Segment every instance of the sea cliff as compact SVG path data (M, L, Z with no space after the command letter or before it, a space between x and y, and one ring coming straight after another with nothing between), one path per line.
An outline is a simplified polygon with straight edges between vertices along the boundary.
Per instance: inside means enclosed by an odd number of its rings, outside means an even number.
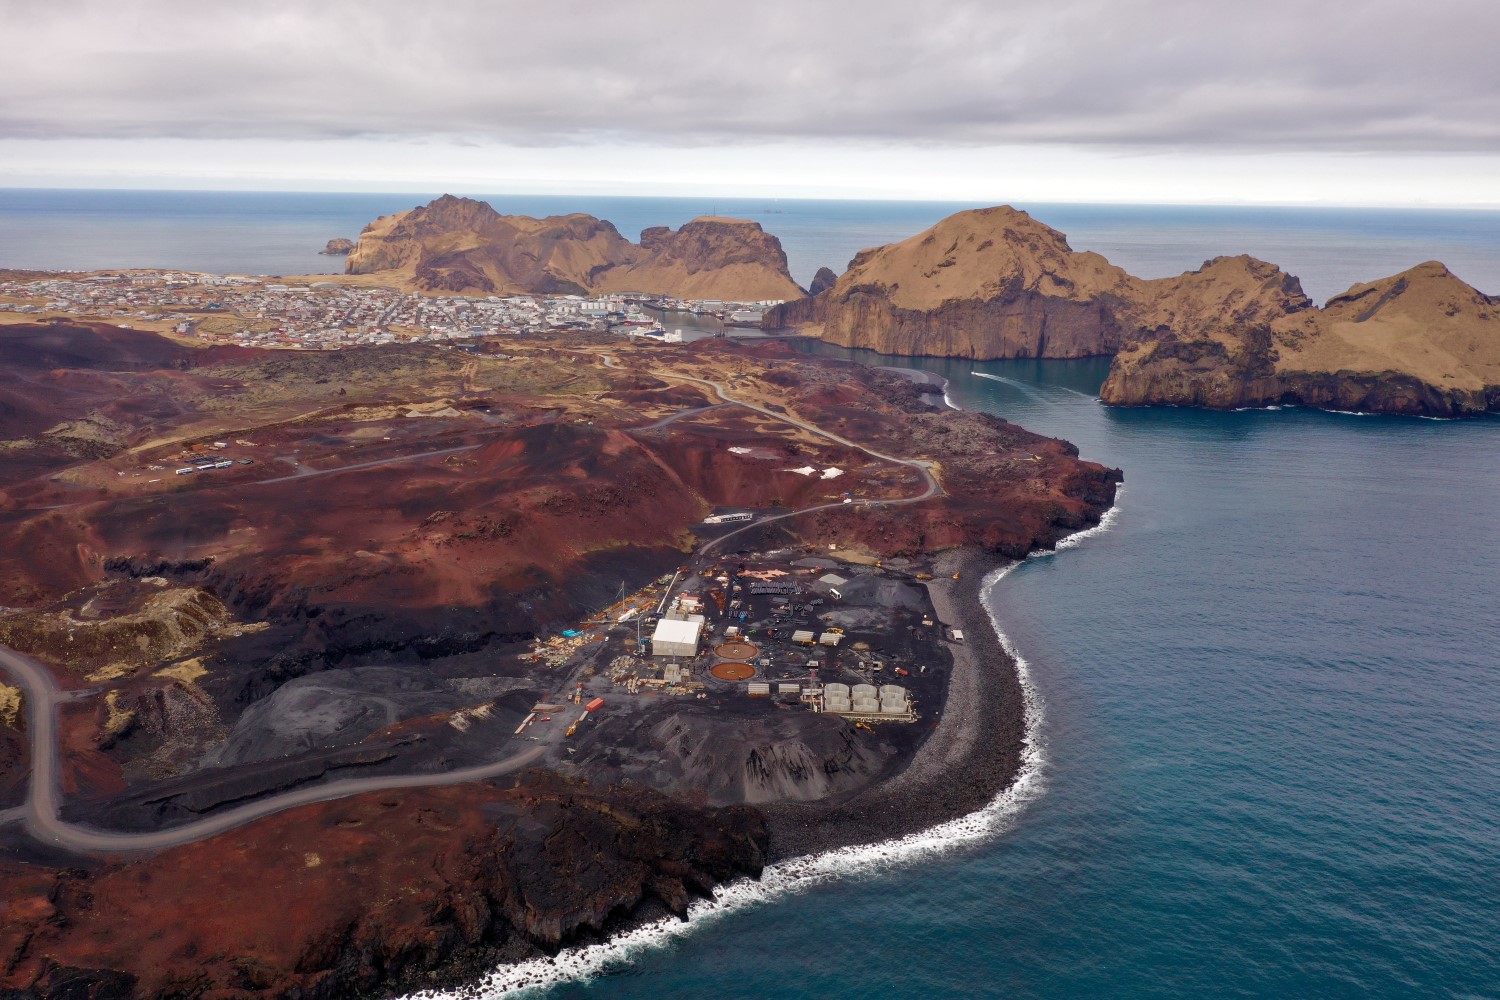
M1401 274L1352 288L1320 309L1306 307L1266 313L1219 326L1179 331L1169 325L1164 336L1132 345L1116 357L1100 396L1115 405L1188 405L1223 409L1275 405L1296 405L1339 410L1450 417L1470 416L1500 409L1500 303L1468 286L1438 262L1428 262Z
M862 251L831 287L768 311L763 326L794 329L835 344L894 354L988 359L1114 357L1100 398L1112 405L1178 405L1226 408L1285 405L1436 416L1467 416L1500 409L1500 314L1496 300L1463 283L1437 261L1351 289L1319 308L1305 295L1297 279L1272 264L1243 255L1217 258L1177 277L1147 280L1134 277L1096 254L1074 252L1062 234L1011 208L959 212L906 241Z
M958 213L904 242L860 252L833 285L818 295L786 303L768 312L763 325L769 328L797 327L830 343L896 354L921 354L986 359L1025 357L1081 357L1113 354L1131 332L1120 317L1121 306L1135 296L1138 281L1097 254L1072 252L1063 235L1009 206Z

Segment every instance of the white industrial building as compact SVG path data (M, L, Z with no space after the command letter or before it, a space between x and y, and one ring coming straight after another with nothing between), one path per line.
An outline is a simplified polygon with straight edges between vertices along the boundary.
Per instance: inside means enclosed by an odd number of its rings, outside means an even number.
M896 685L883 685L880 689L880 699L881 713L885 715L905 715L909 710L910 706L906 689Z
M673 657L693 657L697 655L699 640L705 621L702 615L688 615L679 617L669 616L659 620L652 637L652 656Z
M859 714L879 714L879 697L878 690L874 685L866 684L857 684L852 687L851 691L853 712Z
M823 711L835 714L870 717L883 716L909 722L913 717L911 700L907 689L897 685L886 685L878 687L870 684L857 684L852 687L841 683L830 683L823 687Z

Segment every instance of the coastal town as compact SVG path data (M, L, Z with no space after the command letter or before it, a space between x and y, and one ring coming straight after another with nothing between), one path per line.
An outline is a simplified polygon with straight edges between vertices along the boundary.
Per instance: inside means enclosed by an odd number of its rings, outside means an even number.
M363 345L449 341L560 330L610 332L671 343L719 334L751 334L758 330L764 312L777 301L686 300L670 296L628 292L597 295L432 295L343 282L333 275L290 279L159 270L122 270L114 271L0 275L0 315L42 319L63 317L93 319L206 341L267 348L324 350ZM673 317L687 321L671 329Z

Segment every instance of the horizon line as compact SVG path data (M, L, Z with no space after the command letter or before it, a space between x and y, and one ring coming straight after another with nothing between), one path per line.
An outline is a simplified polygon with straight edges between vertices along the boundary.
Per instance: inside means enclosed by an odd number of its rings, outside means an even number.
M25 191L119 193L142 193L391 196L397 195L440 196L447 193L461 197L613 198L648 200L681 200L711 198L805 202L882 202L973 206L1026 205L1062 205L1160 208L1232 208L1448 211L1500 211L1500 200L1492 202L1349 202L1322 200L1290 201L1261 200L1191 201L1067 199L1048 198L1034 199L1021 197L999 200L979 198L917 197L906 194L874 192L843 195L792 194L714 192L673 194L584 191L574 192L507 190L482 191L451 186L445 190L412 187L352 189L285 187L109 186L0 183L0 191L16 192Z

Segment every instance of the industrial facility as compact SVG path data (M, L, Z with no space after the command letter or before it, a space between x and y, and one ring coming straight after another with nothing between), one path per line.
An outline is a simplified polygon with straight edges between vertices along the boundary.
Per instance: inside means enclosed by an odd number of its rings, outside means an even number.
M675 612L662 618L657 624L652 636L651 645L652 655L658 657L694 657L698 654L699 643L705 620L702 615Z

